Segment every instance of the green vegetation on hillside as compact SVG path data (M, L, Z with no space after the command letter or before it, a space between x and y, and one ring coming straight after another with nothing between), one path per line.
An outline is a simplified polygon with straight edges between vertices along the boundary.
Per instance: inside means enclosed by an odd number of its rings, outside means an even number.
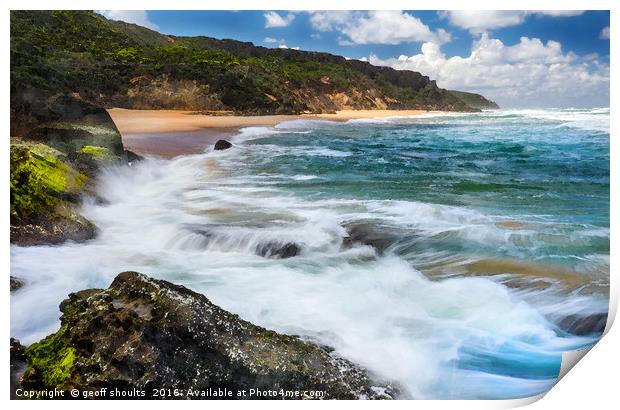
M83 99L101 106L118 106L132 108L227 109L245 113L287 113L332 111L341 108L367 108L471 110L467 103L445 90L438 88L435 83L419 73L395 70L324 53L256 47L250 43L201 37L166 36L140 26L108 20L97 14L85 11L11 11L11 93L16 98L27 89L32 88L53 92L76 93Z
M478 94L460 91L450 90L449 92L453 95L461 100L469 106L475 109L497 109L500 107L493 101L491 101Z

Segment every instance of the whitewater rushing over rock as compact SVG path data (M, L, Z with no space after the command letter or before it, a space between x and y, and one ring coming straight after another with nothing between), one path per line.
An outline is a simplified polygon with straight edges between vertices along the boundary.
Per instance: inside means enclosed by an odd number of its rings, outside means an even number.
M207 296L212 302L252 323L332 347L344 357L369 369L375 375L400 382L409 398L517 398L544 392L552 386L560 369L562 352L587 346L597 341L601 329L583 322L589 318L607 315L609 270L609 110L556 111L504 111L341 122L295 121L274 127L243 129L229 149L167 160L149 158L130 167L107 168L101 176L98 195L104 200L86 202L83 214L98 226L99 237L83 244L11 248L12 275L23 279L27 285L11 295L11 335L28 345L58 329L59 303L71 292L91 288L106 288L119 272L132 270L188 287Z

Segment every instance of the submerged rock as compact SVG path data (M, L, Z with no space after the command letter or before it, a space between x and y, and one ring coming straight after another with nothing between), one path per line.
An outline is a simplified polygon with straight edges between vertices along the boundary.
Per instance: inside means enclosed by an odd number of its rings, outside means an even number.
M379 254L385 253L384 252L403 238L391 227L386 227L370 222L364 222L346 225L347 235L343 240L343 247L350 247L356 244L360 244L374 247Z
M252 239L251 236L234 238L237 240L231 241L227 234L222 234L221 227L216 225L195 225L189 224L185 226L191 232L199 235L203 238L200 244L201 247L206 247L210 244L220 242L220 245L227 242L230 247L234 249L245 248ZM270 258L278 258L282 259L297 256L301 251L301 246L293 242L289 242L276 240L268 240L264 242L260 242L254 246L254 251L257 255ZM220 240L224 237L224 241Z
M126 391L134 389L144 390L146 397L153 397L153 388L180 389L186 395L188 390L228 389L233 392L232 398L259 398L236 396L239 391L252 389L293 391L321 391L323 399L391 398L391 388L372 386L366 371L316 345L305 342L296 337L280 334L249 323L211 303L205 296L165 281L155 280L135 272L125 272L118 275L107 290L92 289L72 294L60 306L62 313L60 331L25 349L28 366L23 378L23 387L34 389L69 389L92 390L104 387Z
M257 245L256 249L256 253L261 256L268 257L285 259L286 258L294 257L300 253L300 248L297 244L290 242L285 243L281 243L276 241L269 242Z
M15 277L11 275L10 278L10 291L12 292L17 290L23 287L24 285L24 283L22 279Z
M597 313L599 314L585 315L578 315L576 314L567 316L562 319L557 324L559 328L569 333L580 336L593 335L599 335L603 333L605 329L608 315L605 313Z
M219 140L215 143L214 150L223 150L228 149L232 147L232 144L229 142L225 140Z

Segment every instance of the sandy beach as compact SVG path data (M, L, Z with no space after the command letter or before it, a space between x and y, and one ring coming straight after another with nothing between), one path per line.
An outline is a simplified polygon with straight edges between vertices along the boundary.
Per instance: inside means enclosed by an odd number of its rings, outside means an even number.
M285 121L300 119L321 119L335 121L343 121L354 119L417 115L429 112L424 110L345 110L330 114L273 115L255 116L221 115L205 115L191 111L169 110L135 110L115 108L107 110L122 134L179 132L186 131L196 131L206 128L227 128L231 129L253 126L272 126Z
M256 126L273 126L285 121L304 119L339 121L367 118L381 118L397 116L412 116L430 112L423 110L345 110L330 114L273 115L257 116L247 116L231 115L227 113L216 113L208 115L191 111L169 110L134 110L114 108L108 111L120 132L126 148L143 155L156 155L164 157L170 157L201 152L219 139L229 137L237 132L240 128Z

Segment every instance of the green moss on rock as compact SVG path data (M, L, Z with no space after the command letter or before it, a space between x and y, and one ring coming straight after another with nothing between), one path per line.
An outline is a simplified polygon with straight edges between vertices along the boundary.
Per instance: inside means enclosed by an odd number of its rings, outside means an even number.
M80 153L89 156L99 164L108 164L116 162L121 161L121 157L115 154L109 149L105 147L99 146L88 145L81 148Z
M62 152L41 143L27 143L22 141L11 144L10 155L10 183L11 243L26 246L61 243L67 240L80 242L93 238L96 234L96 227L89 221L80 215L77 209L82 193L91 191L94 180L87 176L85 172L97 167L97 162L91 159L92 167L83 167L84 171L75 163L71 162ZM90 154L80 154L90 159Z
M75 194L84 186L88 179L87 177L59 159L59 152L43 144L12 144L10 151L10 194L11 213L21 218L28 218L41 213L51 213L60 200L63 194Z
M67 326L63 325L58 332L30 346L25 350L28 366L25 377L28 377L34 373L43 386L54 386L61 387L70 378L74 365L76 354L76 350L69 344Z
M84 146L81 150L82 154L83 153L89 154L97 158L107 157L111 155L109 149L108 149L104 147L92 146Z

